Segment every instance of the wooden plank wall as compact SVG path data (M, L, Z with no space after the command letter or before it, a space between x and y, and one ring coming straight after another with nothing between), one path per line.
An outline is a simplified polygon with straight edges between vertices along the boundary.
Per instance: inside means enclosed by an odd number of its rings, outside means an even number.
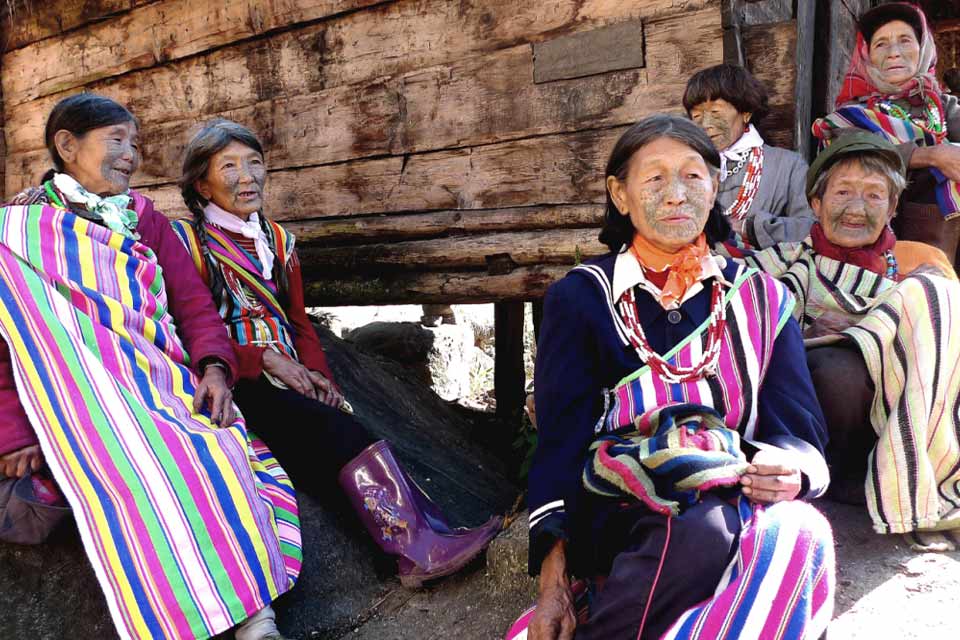
M612 144L628 125L655 111L680 112L679 99L690 73L723 60L721 0L483 0L233 0L227 3L186 0L13 0L21 13L7 24L2 70L7 149L4 185L8 196L35 182L48 165L41 138L46 115L56 100L81 90L95 91L126 102L142 122L144 162L133 182L171 216L184 211L175 184L184 145L200 120L219 114L251 126L265 141L270 169L268 212L299 235L310 304L380 304L404 302L473 302L536 298L577 259L602 252L596 237L604 196L602 169ZM778 115L770 121L775 141L792 144L795 74L791 76L796 18L744 28L748 63L771 88ZM569 69L544 69L564 56L535 53L571 36L581 50L615 46L626 31L643 42L622 53L614 69L591 66L584 77Z
M742 41L739 45L729 44L732 48L740 50L741 60L731 59L745 65L767 88L770 98L770 113L759 125L761 132L769 143L798 151L806 157L809 153L809 132L811 119L814 52L815 2L795 2L791 0L729 0L727 15L728 29L737 31Z

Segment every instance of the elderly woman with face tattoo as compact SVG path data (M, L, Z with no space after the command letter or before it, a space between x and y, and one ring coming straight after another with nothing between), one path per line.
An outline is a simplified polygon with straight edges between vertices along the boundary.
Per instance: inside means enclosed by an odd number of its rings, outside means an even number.
M23 543L39 543L70 506L120 638L207 638L269 611L269 603L292 586L300 568L300 539L294 490L261 441L250 438L233 407L229 386L238 374L234 352L208 292L166 218L143 196L127 187L140 162L138 121L125 107L105 97L85 93L61 100L48 115L45 139L54 166L39 186L22 192L0 214L0 539ZM280 636L240 626L237 638L262 640Z
M689 117L706 131L721 154L720 184L717 199L736 234L734 245L762 248L781 242L800 241L806 236L814 219L805 197L803 186L807 166L800 154L766 144L754 125L766 115L768 99L766 90L745 68L736 65L722 64L696 72L688 81L683 98L683 104Z
M857 130L840 136L813 161L806 181L811 204L819 219L804 242L779 245L747 257L745 262L781 279L798 300L794 315L804 328L808 349L807 358L819 400L826 415L830 442L827 451L833 481L832 498L863 504L865 499L878 533L909 533L912 544L925 547L960 544L960 417L957 412L960 378L956 372L960 348L955 322L960 315L960 287L949 261L942 251L927 244L896 239L889 226L906 183L902 157L893 143L873 134Z
M923 11L909 3L886 3L868 11L860 18L858 35L849 68L836 101L837 110L814 123L812 132L826 144L847 128L858 128L875 133L896 144L908 173L908 186L900 198L899 212L892 224L898 239L925 242L942 250L956 267L960 267L960 148L952 142L960 142L960 104L957 97L943 91L935 75L937 54L934 40Z
M778 629L790 629L788 636L817 638L829 623L833 602L833 548L829 525L815 509L797 499L817 497L826 488L825 427L806 366L799 326L790 315L793 301L785 287L771 277L711 253L709 245L730 232L721 208L715 205L720 158L706 133L687 119L653 115L627 130L613 148L606 170L607 210L601 238L612 252L578 266L547 291L536 365L536 401L539 441L529 478L530 572L539 575L539 603L510 630L507 638L554 639L717 638L723 629L728 637L773 637Z
M261 142L248 128L220 118L204 125L187 146L180 183L185 203L195 217L175 222L174 228L193 255L195 266L212 292L240 363L235 399L246 419L289 471L298 488L319 497L328 494L336 478L369 533L385 552L397 557L401 584L410 587L456 572L479 554L501 528L498 516L476 529L452 529L438 509L400 467L386 441L375 439L354 416L344 411L344 399L328 366L321 345L305 311L300 268L292 235L263 215L263 197L267 174Z

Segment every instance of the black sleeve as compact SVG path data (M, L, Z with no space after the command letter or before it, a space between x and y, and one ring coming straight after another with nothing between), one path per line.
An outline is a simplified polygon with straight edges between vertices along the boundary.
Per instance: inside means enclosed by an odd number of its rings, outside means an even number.
M529 477L530 538L529 569L531 575L537 575L544 558L558 539L567 539L567 516L579 492L586 451L594 436L594 428L601 416L602 404L601 384L597 374L597 355L592 331L583 308L598 297L583 279L569 276L550 287L546 295L535 369L535 395L538 429L538 442Z

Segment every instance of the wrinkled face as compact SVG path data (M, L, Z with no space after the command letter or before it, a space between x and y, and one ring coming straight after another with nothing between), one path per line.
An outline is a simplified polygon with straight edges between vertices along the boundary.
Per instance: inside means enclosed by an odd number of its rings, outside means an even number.
M817 198L811 199L811 205L819 220L827 239L836 245L849 248L867 246L875 242L894 215L896 207L896 198L891 198L890 187L887 180L882 174L868 172L855 160L838 165L830 177L822 200Z
M912 27L904 21L894 20L880 27L872 36L869 47L869 51L871 63L879 70L884 80L892 85L901 85L915 76L919 69L920 44Z
M666 137L661 137L645 145L636 151L630 160L626 180L619 180L614 176L607 176L607 186L613 200L622 215L628 215L637 233L664 251L675 252L695 241L703 230L716 196L718 185L716 177L712 176L704 159L696 150L679 141Z
M88 191L103 196L116 195L124 192L128 189L132 174L137 170L140 161L138 131L136 124L131 121L93 129L80 136L76 136L68 131L62 130L57 132L54 139L59 153L63 161L65 172L74 178Z
M266 178L266 167L262 155L254 149L234 140L220 151L212 156L205 177L196 183L197 191L205 198L226 211L246 220L250 214L260 211L262 207L263 190Z
M690 119L703 129L711 139L718 150L722 151L730 146L740 138L744 132L752 114L739 112L735 106L722 99L714 99L695 105L690 111Z

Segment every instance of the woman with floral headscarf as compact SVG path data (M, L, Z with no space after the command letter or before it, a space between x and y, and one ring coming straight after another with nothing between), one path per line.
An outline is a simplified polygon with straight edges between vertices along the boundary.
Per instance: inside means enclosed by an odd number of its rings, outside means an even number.
M932 34L922 11L914 5L900 2L882 5L867 12L860 19L857 41L849 69L836 102L837 110L814 123L813 133L826 144L844 128L856 127L882 135L896 144L909 171L909 187L902 197L899 213L893 224L898 239L922 241L942 249L957 267L960 235L960 148L949 143L960 141L960 105L956 96L944 93L935 76L937 54Z

